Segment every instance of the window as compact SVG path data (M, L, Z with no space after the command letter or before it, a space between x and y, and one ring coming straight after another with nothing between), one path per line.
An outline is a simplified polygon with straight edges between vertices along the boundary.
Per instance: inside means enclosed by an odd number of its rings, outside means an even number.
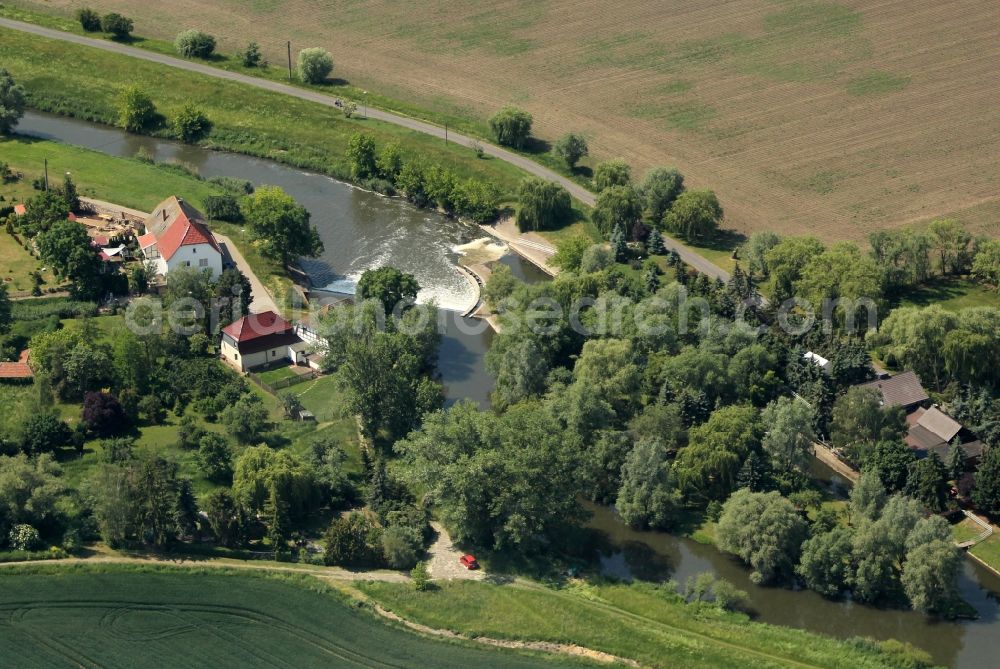
M234 353L234 360L239 360L239 355L238 353Z
M275 357L276 357L277 352L276 350L272 350L272 358Z
M197 252L197 248L198 247L194 246L192 248L192 254L196 254Z
M191 265L190 261L183 261L182 266L186 267L190 267Z
M207 267L208 265L208 259L206 258L201 258L203 259L199 259L199 267Z

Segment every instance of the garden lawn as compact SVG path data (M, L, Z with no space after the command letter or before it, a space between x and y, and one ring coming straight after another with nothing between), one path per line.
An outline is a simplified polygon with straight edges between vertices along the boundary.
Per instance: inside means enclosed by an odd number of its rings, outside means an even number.
M1000 574L1000 536L994 534L970 549L970 553L984 562L996 572Z
M930 283L910 291L900 299L898 306L915 306L922 307L936 304L949 311L958 311L966 308L986 306L991 307L1000 307L1000 292L966 278L953 278L951 279L937 279Z

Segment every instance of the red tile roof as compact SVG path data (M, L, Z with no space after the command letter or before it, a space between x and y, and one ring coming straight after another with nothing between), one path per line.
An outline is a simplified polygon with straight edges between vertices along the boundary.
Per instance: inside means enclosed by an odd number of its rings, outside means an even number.
M210 246L217 252L222 253L213 236L204 224L197 221L188 220L183 214L172 224L158 241L158 250L161 256L168 260L183 246L206 244Z
M14 207L14 212L18 215L24 215L26 212L26 208L25 204L15 204Z
M28 363L30 350L21 351L18 362L0 362L0 379L29 379L34 377L33 372Z
M262 337L278 334L283 334L291 332L293 328L291 324L272 311L267 311L259 314L252 314L242 318L223 329L223 333L229 336L238 343L246 343Z
M173 196L160 204L146 222L147 234L140 237L140 245L144 248L143 242L152 234L158 245L158 253L168 261L183 246L207 244L217 252L221 251L214 237L205 224L200 213L182 200Z
M143 250L156 244L156 238L154 233L151 232L146 234L139 237L138 242L141 249Z

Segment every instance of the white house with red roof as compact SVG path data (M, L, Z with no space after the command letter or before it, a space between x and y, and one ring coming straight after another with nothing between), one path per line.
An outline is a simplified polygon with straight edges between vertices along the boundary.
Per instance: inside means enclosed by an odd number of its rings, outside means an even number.
M306 352L310 345L299 337L293 325L272 311L267 311L262 313L248 315L223 328L220 349L221 357L231 365L243 372L256 368L279 363L288 363L297 364L306 362Z
M157 274L166 276L171 271L184 267L210 271L214 280L221 275L223 266L221 249L199 211L176 196L171 196L159 204L145 223L145 234L139 237L139 245L145 258L154 264Z

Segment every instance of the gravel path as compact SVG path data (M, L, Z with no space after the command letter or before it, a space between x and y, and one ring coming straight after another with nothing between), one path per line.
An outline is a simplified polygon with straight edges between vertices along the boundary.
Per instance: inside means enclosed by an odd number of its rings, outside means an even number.
M447 531L439 522L431 522L432 527L437 535L435 540L429 549L430 558L428 570L432 579L484 580L485 573L482 569L474 570L467 570L458 560L465 552L454 545Z
M287 95L335 108L335 98L322 93L273 81L224 70L200 63L153 52L106 40L87 37L13 20L0 18L0 27L99 49L172 67ZM515 166L531 174L560 184L575 198L592 207L597 199L592 192L567 178L525 157L495 145L448 130L447 139L465 147L481 146L485 153ZM367 107L368 117L442 139L446 136L443 127L391 112ZM729 273L667 237L663 238L668 249L676 249L684 262L710 277L728 281Z

